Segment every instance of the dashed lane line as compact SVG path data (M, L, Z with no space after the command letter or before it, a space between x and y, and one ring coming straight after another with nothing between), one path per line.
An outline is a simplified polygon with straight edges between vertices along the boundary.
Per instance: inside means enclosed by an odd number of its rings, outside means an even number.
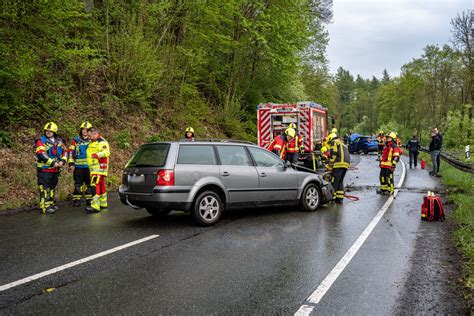
M0 292L7 290L20 285L25 284L30 282L44 277L73 267L95 259L105 256L124 249L131 247L150 240L159 237L159 235L150 235L150 236L124 244L102 252L66 264L37 274L32 275L28 277L0 286Z
M369 236L380 220L384 215L394 200L406 177L406 164L400 159L403 168L402 175L397 185L397 188L392 196L390 196L376 215L366 228L336 265L319 285L311 294L295 314L295 316L303 316L310 315L314 308L321 300L344 270L348 265Z

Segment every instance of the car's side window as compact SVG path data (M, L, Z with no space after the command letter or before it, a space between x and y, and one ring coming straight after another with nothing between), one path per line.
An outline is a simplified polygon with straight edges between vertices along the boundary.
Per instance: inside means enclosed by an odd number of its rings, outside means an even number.
M251 162L245 149L243 146L217 146L217 148L220 159L222 165L245 166L251 166Z
M280 159L274 154L268 151L254 147L248 147L258 167L283 167L284 165L283 161Z
M189 164L210 165L215 165L216 161L213 147L209 145L180 145L177 163L180 164Z

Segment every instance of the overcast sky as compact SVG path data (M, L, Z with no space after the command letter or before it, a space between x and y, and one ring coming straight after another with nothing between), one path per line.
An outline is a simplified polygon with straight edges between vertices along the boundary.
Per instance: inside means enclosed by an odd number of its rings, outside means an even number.
M374 75L380 78L382 72L385 67L391 76L398 76L402 65L421 55L424 47L429 44L437 44L442 45L449 42L451 37L450 28L450 21L456 14L473 7L474 0L333 0L333 23L328 25L330 41L327 51L332 73L334 73L340 65L355 75L359 74L367 79Z

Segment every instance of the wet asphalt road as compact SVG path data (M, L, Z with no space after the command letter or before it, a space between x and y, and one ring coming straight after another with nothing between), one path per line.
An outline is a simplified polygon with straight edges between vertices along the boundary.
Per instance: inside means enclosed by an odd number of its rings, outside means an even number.
M0 286L150 235L159 234L157 238L28 283L0 292L0 314L276 314L292 315L332 269L375 216L388 197L376 195L374 186L378 183L378 165L374 156L353 156L356 169L349 172L345 182L351 186L350 194L360 197L359 201L323 207L311 214L292 209L260 209L228 212L216 226L207 228L195 227L187 215L173 212L165 219L154 219L144 211L135 211L120 204L117 198L111 197L110 211L99 214L85 214L79 209L65 207L55 215L40 215L36 212L25 212L10 216L0 216ZM414 254L414 245L420 224L420 204L425 190L438 188L437 180L428 176L427 171L408 170L405 186L365 243L314 310L315 315L342 314L373 315L392 314L395 310L410 268L409 261ZM395 179L397 184L402 168L398 168Z

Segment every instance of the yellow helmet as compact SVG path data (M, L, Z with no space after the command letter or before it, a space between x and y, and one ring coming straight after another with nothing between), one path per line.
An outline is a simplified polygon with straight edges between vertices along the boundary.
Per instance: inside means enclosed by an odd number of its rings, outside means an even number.
M58 126L53 122L49 122L44 126L43 130L46 131L51 131L55 133L59 132L58 131Z
M334 127L331 131L331 133L336 134L338 133L338 130L335 128Z
M380 129L379 134L384 134L384 132L385 131L381 130Z
M295 131L297 127L295 123L290 123L288 127L289 128L295 129Z
M397 138L397 134L395 132L391 132L388 136L392 138L392 139L396 139Z
M323 155L328 151L327 147L325 146L321 147L321 150L320 150Z
M87 129L92 128L92 124L90 122L86 121L84 122L80 125L80 129L84 129L83 128Z
M330 143L337 137L337 134L333 132L329 134L327 138L327 142Z
M194 129L191 127L187 127L189 128L186 128L185 132L187 133L190 132L194 134Z
M293 128L290 128L286 129L285 133L289 136L294 138L296 136L296 132Z

